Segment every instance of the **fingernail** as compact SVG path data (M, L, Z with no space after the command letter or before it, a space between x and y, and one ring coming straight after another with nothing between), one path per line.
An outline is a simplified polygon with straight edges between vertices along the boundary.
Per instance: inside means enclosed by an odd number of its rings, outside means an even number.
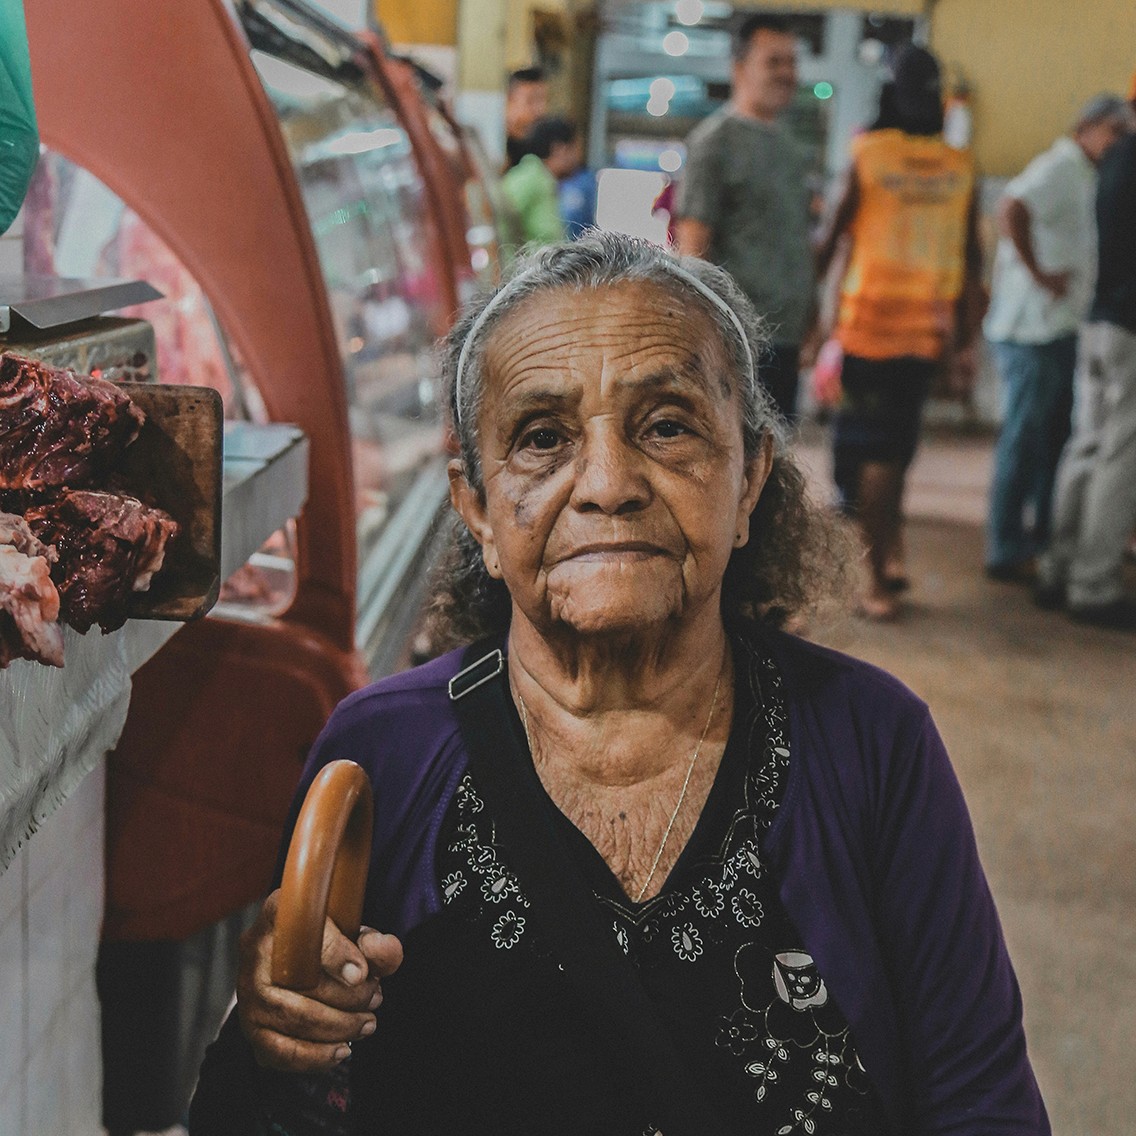
M366 1037L371 1035L376 1029L376 1022L372 1020L364 1023L360 1030L360 1037Z
M347 1058L351 1053L351 1048L347 1045L341 1045L335 1050L334 1059L337 1062L341 1062Z
M348 962L342 969L341 973L345 982L353 985L362 980L363 974L362 968L352 962Z
M381 990L377 990L368 1004L368 1009L372 1011L376 1010L381 1005L383 998Z

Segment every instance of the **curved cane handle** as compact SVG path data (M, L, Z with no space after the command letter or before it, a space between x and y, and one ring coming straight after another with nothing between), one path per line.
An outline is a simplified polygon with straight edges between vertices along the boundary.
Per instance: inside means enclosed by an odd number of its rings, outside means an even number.
M276 918L272 965L273 984L298 991L315 988L321 978L321 951L325 919L329 916L344 935L353 939L358 935L370 858L373 812L371 785L363 769L353 761L337 760L328 764L317 776L308 791L296 823L286 860Z

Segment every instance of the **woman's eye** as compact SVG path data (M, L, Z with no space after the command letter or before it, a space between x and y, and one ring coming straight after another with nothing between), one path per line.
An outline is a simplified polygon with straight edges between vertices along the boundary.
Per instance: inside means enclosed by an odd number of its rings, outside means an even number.
M665 438L672 438L690 433L689 429L681 423L668 419L664 419L652 423L651 430L658 436Z
M543 427L529 431L522 439L522 447L540 450L549 450L554 448L561 442L561 437L554 429Z

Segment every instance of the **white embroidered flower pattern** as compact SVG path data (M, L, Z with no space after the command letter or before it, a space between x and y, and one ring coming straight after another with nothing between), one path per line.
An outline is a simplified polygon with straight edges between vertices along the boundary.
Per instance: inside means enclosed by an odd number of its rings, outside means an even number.
M733 897L731 901L732 912L740 925L750 927L758 927L761 923L764 913L761 903L754 894L745 888L741 888Z
M500 914L492 928L491 937L497 949L509 949L520 939L526 921L519 911L529 908L528 899L522 892L515 876L499 860L494 842L495 830L491 822L482 823L481 829L488 828L488 839L484 838L475 817L484 808L467 772L459 785L457 796L459 838L449 845L451 852L462 855L467 870L486 902L496 905ZM464 889L466 881L464 872L457 870L443 879L443 899L451 903Z
M519 942L524 931L526 922L524 918L511 911L506 911L493 926L491 936L496 948L501 949L511 949Z
M466 774L458 786L457 793L458 807L464 813L477 814L483 810L484 805L473 786L470 776Z
M487 873L481 883L481 892L488 902L499 903L519 891L518 885L512 876L500 865L496 865L497 870Z
M736 850L724 868L724 878L730 885L743 879L760 879L764 873L758 846L756 840L746 839Z
M693 902L699 914L708 919L716 918L723 911L725 904L725 899L718 885L708 879L697 885L692 894Z
M692 924L689 923L673 928L671 938L676 955L684 961L695 962L703 953L703 947L701 934Z

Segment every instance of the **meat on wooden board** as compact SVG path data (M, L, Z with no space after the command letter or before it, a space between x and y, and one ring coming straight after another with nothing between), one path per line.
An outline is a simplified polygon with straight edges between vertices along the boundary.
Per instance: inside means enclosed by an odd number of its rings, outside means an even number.
M132 592L146 590L154 573L161 568L167 543L179 528L169 515L127 494L97 491L69 490L52 503L29 509L24 516L38 539L55 547L58 558L53 574L59 588L62 620L83 634L97 622L104 632L123 626L127 617L127 603Z
M147 589L179 527L168 514L112 484L125 449L136 439L147 416L115 384L51 367L36 360L0 353L0 669L17 657L63 666L62 621L84 633L97 623L106 632L122 626L126 619L130 594Z
M35 360L7 353L0 355L0 489L24 491L87 485L107 472L136 437L146 417L125 394L108 381L53 368Z

